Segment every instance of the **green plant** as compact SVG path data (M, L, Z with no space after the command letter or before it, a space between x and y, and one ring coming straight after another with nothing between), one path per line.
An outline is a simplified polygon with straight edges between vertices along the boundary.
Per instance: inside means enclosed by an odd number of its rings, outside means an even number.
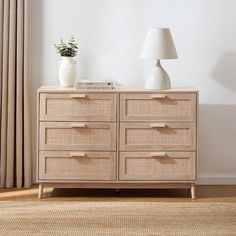
M66 43L61 39L59 43L58 44L54 44L55 47L57 51L61 56L72 57L76 56L78 47L78 45L74 37L72 35L71 38L68 43Z

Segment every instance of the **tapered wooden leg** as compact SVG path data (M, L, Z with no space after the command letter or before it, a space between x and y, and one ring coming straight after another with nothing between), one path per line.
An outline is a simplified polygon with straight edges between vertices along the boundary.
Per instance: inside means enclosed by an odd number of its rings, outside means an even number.
M38 198L41 199L43 198L43 183L40 183L39 186L38 194Z
M191 195L192 199L196 199L196 185L193 183L191 186Z

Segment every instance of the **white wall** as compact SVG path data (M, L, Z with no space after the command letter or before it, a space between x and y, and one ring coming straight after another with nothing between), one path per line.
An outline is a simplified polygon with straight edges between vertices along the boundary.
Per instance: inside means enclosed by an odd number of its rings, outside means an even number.
M78 73L78 78L99 79L112 79L126 86L143 86L145 77L150 68L151 62L139 60L139 53L149 26L170 27L179 56L178 60L163 61L163 64L170 75L174 87L197 87L200 91L200 126L199 183L236 183L236 50L236 0L230 0L32 0L32 70L33 130L35 136L36 89L41 85L58 85L58 62L59 58L54 49L53 44L61 38L68 39L72 34L79 40Z

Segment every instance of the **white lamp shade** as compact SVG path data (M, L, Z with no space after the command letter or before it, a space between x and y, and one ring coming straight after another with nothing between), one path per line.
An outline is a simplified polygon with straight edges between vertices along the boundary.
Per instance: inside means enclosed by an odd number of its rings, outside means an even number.
M160 59L173 59L178 58L178 57L174 44L171 33L169 29L170 28L150 28L143 46L140 56L141 59L151 59L155 60Z

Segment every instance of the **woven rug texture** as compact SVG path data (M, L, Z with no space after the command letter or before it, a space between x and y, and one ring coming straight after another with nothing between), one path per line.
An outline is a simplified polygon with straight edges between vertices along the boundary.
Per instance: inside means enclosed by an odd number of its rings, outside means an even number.
M165 203L109 202L56 202L34 201L2 201L0 204L0 235L30 235L67 235L100 236L117 236L115 235L130 236L144 235L151 236L157 235L166 236L191 235L189 236L200 235L227 235L231 236L236 235L236 203Z

